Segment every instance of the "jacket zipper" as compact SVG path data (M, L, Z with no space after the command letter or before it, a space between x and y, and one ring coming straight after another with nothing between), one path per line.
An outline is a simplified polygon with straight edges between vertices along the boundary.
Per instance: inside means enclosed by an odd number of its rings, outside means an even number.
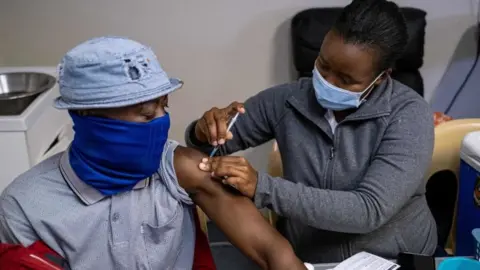
M370 119L371 118L359 117L358 118L348 119L344 119L338 123L333 134L332 140L332 144L330 148L329 158L327 162L327 166L326 167L327 169L324 175L324 181L328 189L332 189L333 185L333 179L332 181L333 173L333 164L335 156L336 146L336 138L339 137L339 133L340 131L339 127L346 122L357 121L366 119ZM388 113L381 113L375 116L376 117L382 117L386 115L388 115Z
M328 189L332 189L333 187L333 179L332 181L333 173L333 169L336 147L336 139L339 135L339 131L338 126L339 128L340 123L338 123L335 129L335 132L332 139L332 144L330 148L329 158L327 164L327 169L326 171L324 180L327 185ZM348 259L346 258L350 257L345 254L345 248L347 248L347 254L349 253L348 248L348 242L346 243L340 243L340 251L342 259L343 260Z
M344 120L337 124L332 140L332 144L329 151L329 158L326 165L327 169L324 175L324 182L325 182L328 189L332 189L333 185L333 179L332 181L333 173L333 164L335 156L336 144L336 139L339 135L339 127L342 123L350 121L362 120L361 118L359 119L350 119ZM340 248L343 259L345 259L351 256L351 254L352 250L350 241L345 242L347 243L342 243L340 244ZM383 116L389 114L380 114L379 117Z
M329 189L332 189L333 185L333 178L332 180L333 174L333 170L335 158L336 144L336 140L338 137L339 131L339 127L340 123L339 123L336 128L336 132L335 130L336 135L334 135L333 139L333 143L331 148L330 149L330 154L329 163L327 166L327 173L328 185L327 185Z
M333 164L335 156L336 146L335 142L338 134L338 124L335 129L335 133L337 133L337 135L334 134L332 140L332 144L330 147L328 160L326 166L326 170L324 174L324 182L327 189L331 189L333 185L331 179L329 179L333 173Z
M330 153L329 160L332 160L334 157L335 147L333 146L331 147L330 148Z
M336 146L336 138L339 137L339 131L340 131L339 127L346 122L358 121L372 118L374 116L371 116L367 117L360 117L349 119L344 119L338 123L335 129L335 132L331 132L333 133L332 142L332 144L329 151L329 157L326 166L326 170L323 178L325 185L328 189L332 189L333 185L332 177L333 175L333 164L335 156ZM385 116L390 114L388 113L378 113L380 114L375 115L374 114L375 118Z

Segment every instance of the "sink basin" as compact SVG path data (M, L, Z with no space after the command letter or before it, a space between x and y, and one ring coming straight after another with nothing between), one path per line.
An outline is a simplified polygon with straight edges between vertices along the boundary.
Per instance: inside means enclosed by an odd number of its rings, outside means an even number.
M13 115L19 115L34 101L37 96L53 87L57 80L52 76L47 74L34 72L9 72L7 73L0 73L0 116Z

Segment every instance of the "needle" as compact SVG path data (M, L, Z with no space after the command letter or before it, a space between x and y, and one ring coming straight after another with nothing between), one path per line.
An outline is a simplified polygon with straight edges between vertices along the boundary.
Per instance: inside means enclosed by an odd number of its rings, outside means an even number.
M238 112L237 112L230 122L227 128L227 135L229 131L230 133L230 131L234 124L237 120L240 113ZM210 154L210 157L213 157L218 150L219 148L218 144L212 151Z

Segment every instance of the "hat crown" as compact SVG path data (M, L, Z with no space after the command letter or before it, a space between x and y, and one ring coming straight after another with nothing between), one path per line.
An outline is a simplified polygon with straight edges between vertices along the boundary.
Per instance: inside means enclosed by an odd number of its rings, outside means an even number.
M61 99L72 104L91 104L94 108L100 103L108 104L119 100L123 100L150 92L154 89L167 89L172 87L170 79L161 66L156 56L150 48L128 38L107 36L91 39L82 43L70 50L62 59L58 67L58 74Z
M169 83L168 77L162 68L155 55L151 49L135 41L129 39L118 37L99 37L82 43L71 50L64 56L59 66L59 78L60 90L65 87L72 89L89 89L93 91L98 88L121 85L136 82L140 82L150 79L154 77L158 84L164 84Z

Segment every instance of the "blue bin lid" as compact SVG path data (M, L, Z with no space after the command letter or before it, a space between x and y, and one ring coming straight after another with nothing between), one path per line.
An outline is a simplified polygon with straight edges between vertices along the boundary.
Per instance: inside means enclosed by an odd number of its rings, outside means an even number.
M438 270L480 270L480 262L472 259L467 258L463 258L457 257L459 258L449 258L442 261L437 269Z

